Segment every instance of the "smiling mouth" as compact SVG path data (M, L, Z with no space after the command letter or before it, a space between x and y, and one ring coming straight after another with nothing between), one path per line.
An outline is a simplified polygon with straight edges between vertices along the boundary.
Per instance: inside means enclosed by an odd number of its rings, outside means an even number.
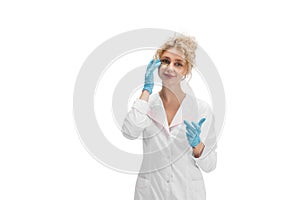
M172 78L176 76L174 76L169 74L165 74L163 75L169 78Z

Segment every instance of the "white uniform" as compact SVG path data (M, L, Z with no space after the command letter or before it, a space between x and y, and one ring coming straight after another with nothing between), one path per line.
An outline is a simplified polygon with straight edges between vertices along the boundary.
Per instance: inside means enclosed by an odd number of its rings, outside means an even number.
M169 127L162 101L158 93L151 95L148 102L138 99L134 102L133 108L128 112L122 127L122 132L124 136L130 139L135 139L143 134L143 152L144 152L142 165L137 179L134 200L205 200L206 196L204 183L201 171L209 172L215 169L217 160L216 145L216 135L214 129L214 119L210 108L208 104L192 96L187 94L181 104ZM205 116L206 120L202 126L201 130L200 139L206 145L200 158L194 158L192 149L189 145L186 136L186 129L183 120L197 122Z

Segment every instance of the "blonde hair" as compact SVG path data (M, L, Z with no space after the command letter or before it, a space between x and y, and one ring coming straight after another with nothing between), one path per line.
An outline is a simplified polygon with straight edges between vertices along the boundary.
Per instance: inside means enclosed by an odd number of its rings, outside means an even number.
M156 59L161 58L162 54L167 50L173 48L175 48L180 51L184 54L184 58L186 62L187 66L187 74L189 74L192 70L192 68L195 62L196 52L197 47L198 45L194 37L184 35L180 34L181 35L176 35L168 39L156 52L155 56L154 56Z

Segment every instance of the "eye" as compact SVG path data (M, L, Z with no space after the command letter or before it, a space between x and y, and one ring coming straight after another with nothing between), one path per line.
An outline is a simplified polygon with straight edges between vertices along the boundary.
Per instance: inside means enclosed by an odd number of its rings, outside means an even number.
M175 65L175 66L182 67L183 66L180 62L176 62Z
M162 64L169 65L170 63L171 62L167 59L162 59L161 62Z

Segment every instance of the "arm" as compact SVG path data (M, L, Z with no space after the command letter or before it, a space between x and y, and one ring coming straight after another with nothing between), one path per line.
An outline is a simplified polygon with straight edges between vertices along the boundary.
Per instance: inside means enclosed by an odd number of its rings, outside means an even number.
M145 90L143 90L139 98L140 99L145 101L148 102L150 94L149 91Z
M133 106L126 116L123 123L122 130L123 135L129 139L134 139L138 138L146 127L150 125L151 121L147 115L147 114L149 107L148 103L149 97L152 92L152 91L154 84L153 72L160 66L160 61L159 59L157 60L151 60L147 67L145 75L144 87L140 96L140 98L135 101Z
M133 106L129 112L127 114L124 120L122 128L122 132L125 137L129 139L134 139L138 138L146 127L150 125L151 121L147 114L149 107L148 102L141 98L139 98L134 102ZM143 95L144 91L141 96L146 97L147 97L147 95Z
M216 153L215 149L212 149L210 153L206 156L201 157L197 158L194 158L196 166L201 168L203 171L207 172L207 173L212 171L216 168L217 162L217 151Z
M200 108L199 112L204 114L207 117L200 119L199 123L192 122L190 123L186 121L184 122L186 126L186 133L188 141L193 151L192 156L195 162L195 165L200 168L205 172L209 172L215 169L216 167L217 155L215 151L216 147L216 135L214 127L214 118L212 113L208 104L200 102L199 107ZM199 138L201 133L201 139Z
M209 172L213 171L216 167L217 161L217 153L216 151L217 145L216 143L217 141L215 129L214 127L215 123L214 117L209 105L206 105L206 112L205 110L207 120L205 124L203 124L202 129L203 135L201 142L203 145L200 144L198 148L198 149L193 150L197 152L194 155L195 164L199 167L205 172ZM197 154L198 151L199 152L199 151L201 152ZM196 156L199 154L199 157ZM200 147L203 146L203 148Z
M197 158L198 158L202 155L203 149L204 151L205 146L201 141L197 146L192 148L194 157Z

